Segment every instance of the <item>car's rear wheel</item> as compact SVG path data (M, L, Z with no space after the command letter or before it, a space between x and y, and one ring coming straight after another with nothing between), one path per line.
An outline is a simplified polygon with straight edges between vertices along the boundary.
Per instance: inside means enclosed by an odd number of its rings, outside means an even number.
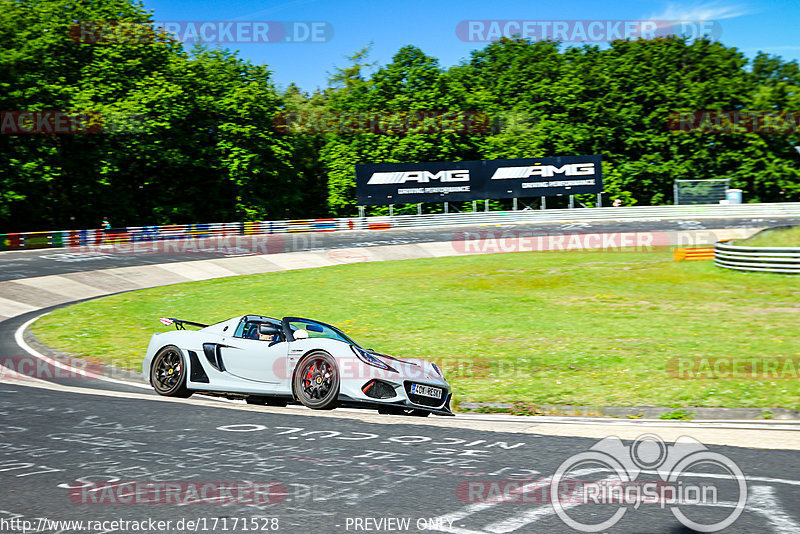
M186 378L188 370L181 352L176 346L166 346L159 350L154 359L151 368L151 383L156 392L160 395L166 396L187 398L192 395L192 391L186 388Z
M285 399L277 397L259 396L249 396L245 399L248 404L259 405L264 405L278 407L286 407L289 402Z
M315 351L305 357L298 365L294 375L293 384L296 397L304 405L312 409L332 409L337 405L340 386L340 379L336 362L331 355L323 351Z

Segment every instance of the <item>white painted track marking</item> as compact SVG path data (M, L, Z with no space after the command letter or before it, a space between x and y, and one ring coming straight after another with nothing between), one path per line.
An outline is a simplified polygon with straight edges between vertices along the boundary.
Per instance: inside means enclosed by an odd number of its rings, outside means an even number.
M24 332L30 325L49 313L45 313L31 319L20 326L16 331L14 337L18 346L32 356L47 363L64 370L86 377L112 383L145 389L152 389L149 385L115 379L73 367L42 354L30 346L24 339Z
M800 532L800 524L784 510L775 495L775 487L756 485L749 488L749 496L744 511L762 516L771 526L771 531L777 534L795 534ZM552 505L542 505L516 514L506 519L493 522L477 530L454 526L434 530L451 534L508 534L516 531L520 528L555 514ZM444 515L437 519L459 521L475 513L492 507L504 501L499 499L496 501L475 503L464 508L460 511ZM759 479L773 482L800 485L800 481L777 479L771 479L764 477L748 477L748 480ZM711 506L721 508L734 508L738 505L734 502L722 501L711 505L705 504L696 506ZM564 509L575 508L583 503L568 503L563 505ZM542 485L538 482L524 486L531 489ZM697 473L698 476L716 477L716 474L705 474Z

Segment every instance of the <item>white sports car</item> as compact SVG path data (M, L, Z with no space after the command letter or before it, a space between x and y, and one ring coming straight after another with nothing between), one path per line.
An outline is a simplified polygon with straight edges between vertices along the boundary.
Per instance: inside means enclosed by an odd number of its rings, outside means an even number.
M234 398L244 398L248 403L281 406L298 402L312 409L331 409L338 405L358 407L377 408L379 412L424 416L430 414L453 415L449 407L451 390L441 371L435 364L422 360L401 360L363 348L337 328L318 321L296 317L285 317L281 320L259 315L245 315L209 325L171 318L162 318L161 323L175 326L177 330L153 334L142 365L142 373L159 395L189 397L194 391ZM199 330L186 330L186 326L199 327Z

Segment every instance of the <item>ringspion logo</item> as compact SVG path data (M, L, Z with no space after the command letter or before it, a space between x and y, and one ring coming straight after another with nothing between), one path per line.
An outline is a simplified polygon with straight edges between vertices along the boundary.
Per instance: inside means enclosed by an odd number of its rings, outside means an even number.
M681 436L670 446L656 434L644 434L626 446L619 437L611 436L603 439L585 451L571 456L558 467L549 484L550 501L557 516L569 527L582 532L608 531L628 513L636 513L643 505L652 504L668 509L681 524L690 529L701 532L716 532L731 526L744 511L748 495L746 479L738 465L725 455L710 450L700 442L688 436ZM589 517L576 514L570 510L585 504L605 504L608 513L598 512ZM582 481L587 473L594 474L603 473L607 475L603 480L588 480L573 486L568 499L563 499L564 494L562 481ZM719 509L721 513L705 516L699 512L709 508ZM657 474L658 480L645 480L640 474Z

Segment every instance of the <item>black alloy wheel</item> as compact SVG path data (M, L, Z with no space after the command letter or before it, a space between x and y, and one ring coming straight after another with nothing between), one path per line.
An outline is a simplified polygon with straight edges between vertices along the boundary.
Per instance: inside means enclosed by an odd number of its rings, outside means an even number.
M322 351L315 351L307 356L299 363L294 376L294 392L300 402L309 408L321 410L334 408L337 404L340 385L340 379L336 363L331 355Z
M171 345L162 348L156 355L151 366L151 373L150 377L152 386L159 395L186 398L194 393L186 388L186 378L188 370L181 352L177 347Z

